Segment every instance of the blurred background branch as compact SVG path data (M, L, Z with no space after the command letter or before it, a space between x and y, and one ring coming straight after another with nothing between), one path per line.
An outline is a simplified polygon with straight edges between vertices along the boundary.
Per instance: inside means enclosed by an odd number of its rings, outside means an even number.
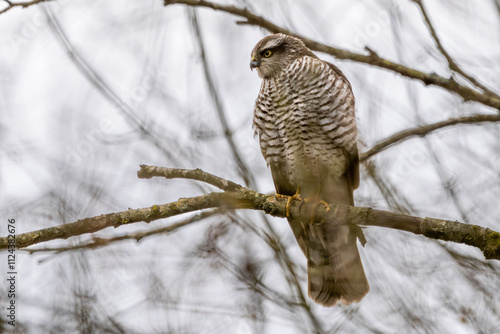
M417 4L420 9L425 20L425 22L438 48L441 53L446 59L449 67L451 71L454 71L459 74L465 78L474 85L481 89L485 93L490 94L488 95L499 97L498 95L480 83L474 78L470 75L464 72L453 59L445 49L442 44L433 26L429 17L422 1L420 0L412 0Z

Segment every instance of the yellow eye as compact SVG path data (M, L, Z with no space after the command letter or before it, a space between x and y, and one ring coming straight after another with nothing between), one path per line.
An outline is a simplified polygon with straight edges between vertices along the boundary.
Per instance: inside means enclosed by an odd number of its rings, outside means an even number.
M266 58L271 56L272 55L272 51L268 50L266 50L265 52L264 50L263 56L266 57Z

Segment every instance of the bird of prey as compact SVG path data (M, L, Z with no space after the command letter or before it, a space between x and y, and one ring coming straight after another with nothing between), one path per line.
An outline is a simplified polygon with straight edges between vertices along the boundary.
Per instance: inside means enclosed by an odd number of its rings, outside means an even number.
M256 69L262 81L254 112L254 128L259 137L262 153L271 171L277 194L291 196L291 199L304 198L310 202L354 205L353 192L359 185L359 166L354 98L351 86L345 75L334 65L318 58L300 39L283 34L272 34L257 43L251 54L250 69ZM333 306L339 303L346 304L359 301L368 293L369 288L356 243L358 237L363 234L360 230L344 224L318 223L312 214L310 221L300 221L289 214L290 199L287 205L287 217L297 242L307 259L308 283L308 294L315 302L324 306Z

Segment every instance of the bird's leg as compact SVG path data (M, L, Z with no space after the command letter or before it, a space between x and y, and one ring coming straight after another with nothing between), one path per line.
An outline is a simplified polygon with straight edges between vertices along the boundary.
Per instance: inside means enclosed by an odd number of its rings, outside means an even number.
M299 200L302 202L300 206L301 207L304 203L305 202L303 198L300 194L300 187L297 187L297 189L296 193L292 196L285 196L288 198L286 206L286 217L289 218L290 218L291 214L291 210L290 206L292 201L295 200ZM283 197L286 195L276 194L275 196L277 199L281 197Z
M288 219L290 216L290 205L293 200L300 200L301 202L300 208L304 203L304 199L300 194L301 189L299 185L296 192L293 196L289 197L287 202L286 209L286 215Z
M286 210L286 217L289 218L290 218L290 204L293 199L296 198L297 194L297 192L295 195L291 196L280 194L276 193L274 196L276 200L285 199L287 199ZM298 197L299 195L300 197L301 200L302 198L299 193Z
M320 205L320 204L324 205L326 213L330 211L330 207L328 203L326 201L319 199L320 197L321 191L321 187L320 185L316 198L320 200L318 200L313 203L311 210L311 224L314 224L315 220L315 215L316 207Z

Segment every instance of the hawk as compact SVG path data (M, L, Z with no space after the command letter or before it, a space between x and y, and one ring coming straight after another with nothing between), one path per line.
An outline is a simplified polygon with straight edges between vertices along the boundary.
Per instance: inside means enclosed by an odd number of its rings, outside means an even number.
M257 43L251 54L250 69L256 69L263 82L255 106L253 125L260 142L261 151L271 171L277 194L301 198L318 203L322 202L339 204L354 205L353 194L359 183L359 166L354 98L351 86L344 74L335 65L319 59L301 40L284 34L272 34ZM339 303L346 304L359 301L368 293L369 288L356 243L357 237L362 236L361 231L344 224L321 224L312 217L310 222L296 221L289 214L290 199L287 205L287 217L297 242L307 259L308 293L315 302L324 306L333 306Z

